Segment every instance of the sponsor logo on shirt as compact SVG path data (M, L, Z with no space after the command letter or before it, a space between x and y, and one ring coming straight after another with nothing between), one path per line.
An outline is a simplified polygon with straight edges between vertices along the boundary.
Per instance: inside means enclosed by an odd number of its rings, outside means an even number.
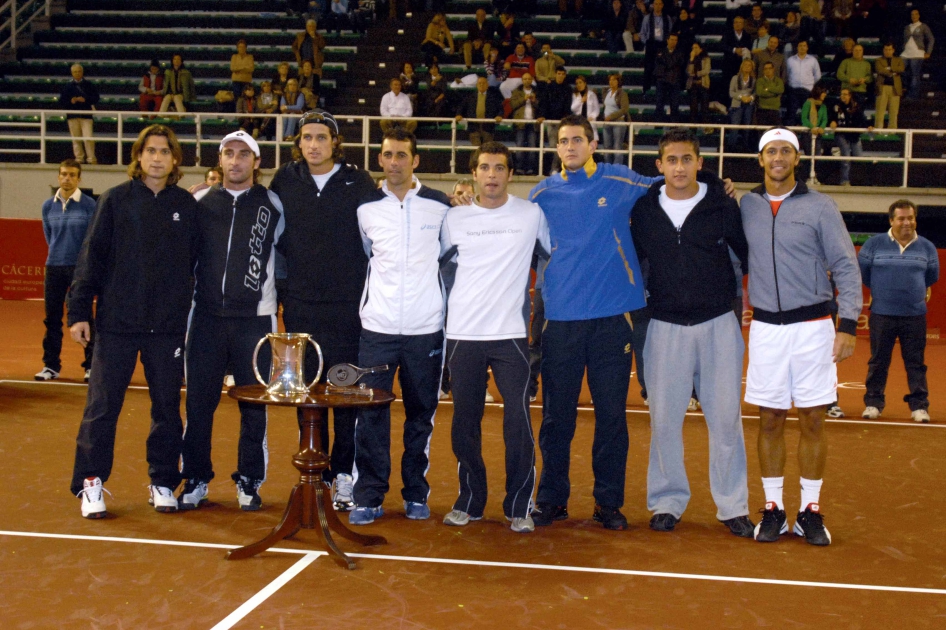
M173 212L172 219L174 221L180 221L180 217L179 213L175 212L174 214Z
M519 228L509 228L511 229L487 230L469 230L465 233L469 236L488 236L510 234L518 234L523 232L523 229Z
M606 207L607 205L607 201L606 197L602 197L597 200L598 207Z
M260 258L263 252L263 244L265 240L271 216L271 211L263 205L259 209L256 222L251 231L251 237L249 241L250 254L249 267L244 279L245 286L255 291L260 291L260 286L259 282L262 270L262 262Z
M442 227L440 225L428 224L423 224L420 228L420 230L431 230L435 229L438 230Z

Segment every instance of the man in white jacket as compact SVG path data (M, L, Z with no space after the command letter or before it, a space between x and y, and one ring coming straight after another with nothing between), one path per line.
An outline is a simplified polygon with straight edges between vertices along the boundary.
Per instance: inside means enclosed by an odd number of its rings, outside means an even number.
M438 399L443 359L445 300L439 273L440 231L451 201L446 195L421 185L412 172L419 164L414 135L395 127L385 132L379 162L386 176L379 188L358 206L358 221L369 262L368 276L361 302L362 332L358 362L363 366L389 365L389 371L364 377L365 386L390 390L395 372L400 367L400 383L405 408L404 449L401 464L404 506L407 518L418 520L429 518L427 471L429 467L428 451ZM356 423L355 440L354 500L357 506L348 519L352 525L367 525L383 515L382 503L389 488L390 464L390 410L386 407L360 410Z

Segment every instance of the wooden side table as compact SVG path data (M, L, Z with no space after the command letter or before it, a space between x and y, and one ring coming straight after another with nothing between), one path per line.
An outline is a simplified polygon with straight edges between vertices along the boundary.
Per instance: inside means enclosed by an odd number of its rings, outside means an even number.
M322 423L327 421L327 409L332 408L381 406L392 403L394 396L388 391L367 389L356 395L326 391L325 384L316 384L307 395L290 398L276 397L269 394L263 385L238 386L229 389L228 395L239 401L254 404L296 407L302 409L299 452L293 455L292 463L300 472L300 481L293 488L282 520L272 532L260 541L228 552L227 560L236 560L251 557L269 548L281 540L291 537L301 528L318 530L326 546L340 566L352 569L357 565L336 546L331 534L332 531L346 539L368 546L387 544L386 539L380 536L369 536L355 533L342 524L335 512L330 495L322 479L322 472L329 467L329 458L323 450L320 434Z

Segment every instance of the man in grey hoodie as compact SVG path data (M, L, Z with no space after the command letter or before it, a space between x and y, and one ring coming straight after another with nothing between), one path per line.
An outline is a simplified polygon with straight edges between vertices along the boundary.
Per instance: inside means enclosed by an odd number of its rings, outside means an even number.
M812 545L829 545L831 538L818 507L827 450L824 422L825 408L836 400L837 363L853 355L857 319L862 306L861 278L853 245L836 204L828 196L809 190L803 182L796 182L794 172L799 162L798 138L788 129L772 128L759 141L759 162L764 170L764 184L741 198L741 214L749 249L749 295L754 311L749 340L749 359L745 401L760 407L759 457L766 502L762 520L755 528L755 539L761 542L776 542L788 529L782 496L785 453L784 428L788 410L794 405L798 410L800 434L798 450L802 501L793 531ZM829 270L838 289L839 323L836 331L829 311L834 294L828 275Z

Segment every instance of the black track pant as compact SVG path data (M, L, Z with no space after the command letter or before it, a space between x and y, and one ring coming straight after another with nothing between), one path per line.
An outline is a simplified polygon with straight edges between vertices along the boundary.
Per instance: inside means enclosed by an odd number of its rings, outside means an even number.
M543 337L542 381L543 403L543 420L539 435L539 442L543 458L543 467L536 502L566 506L570 493L569 471L571 443L576 429L577 406L586 367L589 387L595 405L595 425L592 452L592 467L595 479L593 495L598 504L611 507L623 506L628 446L628 433L625 409L632 363L632 330L629 314L577 321L548 321Z
M902 356L907 375L907 381L909 392L904 398L911 411L928 409L929 405L925 358L927 315L913 316L889 316L876 314L872 312L869 317L871 355L868 366L864 399L865 406L875 406L882 410L885 405L885 390L895 342L899 339Z
M275 315L251 317L219 317L194 310L191 316L186 345L186 413L187 419L182 448L182 478L210 482L214 477L211 456L211 439L214 413L220 401L223 381L228 365L232 367L235 385L257 384L252 365L253 352L259 340L276 329ZM267 429L267 414L265 406L240 402L241 422L237 471L231 476L235 480L242 476L248 479L261 482L265 479L268 456L266 443ZM266 379L269 375L271 358L270 344L266 341L261 348L258 362L260 374Z
M358 364L361 321L357 302L321 302L311 303L285 298L283 316L286 332L310 334L320 347L324 358L324 366L320 382L325 382L328 368L340 363ZM330 483L338 473L352 474L354 458L354 432L356 413L354 408L332 409L334 437L331 447L331 468L323 473L323 478ZM318 367L318 355L310 345L305 354L305 373L307 383L315 377ZM329 451L329 435L327 423L322 424L321 439L324 450ZM300 409L297 416L301 422L302 414Z
M395 370L399 370L399 380L406 415L403 434L404 453L401 460L402 496L405 501L426 504L430 489L425 475L429 467L429 449L438 399L443 359L443 332L420 335L390 335L364 330L359 357L362 366L369 367L388 365L389 371L364 376L362 380L368 387L390 390L393 384ZM355 474L354 501L360 507L380 507L388 490L391 469L390 406L359 409L355 433Z
M458 461L459 495L452 508L481 518L487 501L487 476L482 454L482 424L485 390L483 375L491 368L504 403L503 428L505 460L506 494L503 503L504 514L510 518L521 518L529 515L535 482L535 447L529 409L529 383L530 375L527 339L522 338L490 341L447 340L447 350L453 381L454 412L451 437L453 450Z
M44 291L45 314L44 323L46 331L43 340L43 360L44 366L56 371L61 371L61 361L60 356L62 347L64 306L74 274L75 266L45 266ZM91 340L84 349L85 359L81 366L85 369L91 368L95 337L94 324L90 321Z
M176 488L180 481L179 464L183 429L180 411L180 391L184 370L184 335L147 333L137 334L118 334L100 331L94 353L86 405L78 434L74 469L71 487L73 494L81 492L84 478L98 476L106 483L112 470L117 422L122 409L125 394L130 382L140 353L151 400L151 429L146 443L150 477L153 485Z

